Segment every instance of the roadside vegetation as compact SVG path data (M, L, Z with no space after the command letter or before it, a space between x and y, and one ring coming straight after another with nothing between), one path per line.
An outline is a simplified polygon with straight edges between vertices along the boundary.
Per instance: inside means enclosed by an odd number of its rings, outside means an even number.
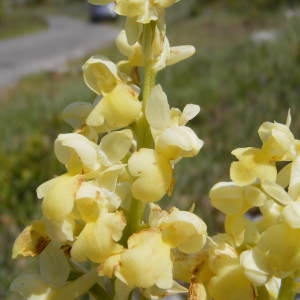
M47 23L45 19L39 15L29 11L15 10L8 13L3 13L0 19L0 39L5 39L32 33L46 29L48 27Z
M53 0L49 1L40 1L26 0L22 1L10 0L0 0L0 40L17 37L38 32L48 28L47 20L47 16L52 15L63 15L75 18L83 19L87 19L87 3L84 1L61 1L63 0L57 1Z
M192 121L192 126L205 143L203 150L197 158L181 161L178 172L180 179L172 196L178 206L187 209L195 202L196 209L212 228L218 228L217 216L207 203L208 191L215 182L228 179L228 167L233 158L229 152L237 147L258 144L257 127L264 121L285 121L289 109L291 108L293 132L300 134L300 51L300 16L286 16L286 8L263 11L255 10L244 13L224 10L218 6L197 8L197 13L188 19L177 22L171 34L171 44L187 42L196 45L197 54L186 62L166 70L160 76L160 80L174 106L182 107L187 103L198 103L201 107L200 116ZM62 171L53 154L53 141L58 133L69 130L60 117L61 110L69 103L76 101L93 101L94 96L84 85L79 65L84 61L70 64L70 71L63 73L45 73L28 77L9 90L1 92L0 126L1 130L0 151L0 244L10 241L7 248L0 247L0 291L5 291L13 275L13 264L9 259L9 251L14 237L18 231L28 220L39 216L35 189L41 183ZM266 31L273 33L273 39L253 41L253 32ZM103 51L110 56L114 52L114 48ZM165 199L165 206L169 200Z

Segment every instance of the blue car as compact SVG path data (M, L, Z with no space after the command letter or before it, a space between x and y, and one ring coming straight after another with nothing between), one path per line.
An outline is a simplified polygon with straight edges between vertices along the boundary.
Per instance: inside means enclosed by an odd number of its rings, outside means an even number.
M89 4L89 13L90 21L93 22L99 22L109 20L114 20L117 18L117 14L114 11L114 3L109 3L111 4L103 5L97 5Z

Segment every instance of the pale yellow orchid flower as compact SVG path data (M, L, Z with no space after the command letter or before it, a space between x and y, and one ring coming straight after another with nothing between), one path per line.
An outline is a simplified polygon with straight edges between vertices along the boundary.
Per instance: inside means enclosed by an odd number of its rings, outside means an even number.
M141 104L138 99L138 93L136 89L122 81L118 74L117 66L106 58L99 56L94 56L87 61L83 67L84 80L88 87L97 94L104 96L95 106L88 115L86 119L86 124L91 127L95 127L98 132L103 132L122 128L128 126L140 116L141 112Z
M224 295L227 300L235 300L240 299L247 300L251 300L255 299L255 291L253 285L244 274L243 268L238 264L230 264L226 267L223 267L219 273L215 276L210 279L208 286L208 292L210 297L215 300L224 300Z
M71 257L75 260L80 262L88 260L92 261L96 263L100 263L104 261L110 256L121 252L123 248L120 244L116 243L121 239L123 230L126 225L126 221L124 216L121 212L117 211L113 213L103 211L100 215L96 221L88 222L84 227L73 244L71 251Z
M129 172L135 179L132 184L131 189L133 197L143 202L153 202L158 201L165 195L169 188L172 180L172 168L168 160L162 155L152 149L142 148L138 151L134 152L128 161L128 168Z
M81 179L80 176L72 176L68 174L64 174L48 181L44 183L37 188L37 195L39 199L43 198L42 207L43 215L47 218L51 220L57 221L61 221L65 219L69 215L70 215L74 207L75 195L81 183Z
M84 80L87 86L98 95L102 95L111 92L121 81L118 74L117 66L107 58L102 56L93 56L89 58L83 66L83 72Z
M161 87L157 84L153 89L147 104L145 114L150 126L155 145L156 151L170 160L175 160L181 157L191 157L196 155L200 150L203 145L203 141L198 138L197 136L189 127L185 126L186 122L193 118L200 110L199 106L195 105L187 105L181 114L179 112L180 118L177 111L174 117L174 111L170 110L166 94L163 91Z
M172 264L169 245L162 240L161 232L154 230L146 230L133 234L128 240L128 249L123 252L120 256L120 262L115 275L129 286L135 287L149 288L155 285L160 288L165 289L171 288L173 284L172 271Z
M158 28L156 26L154 33L154 37L152 45L152 57L146 59L151 60L152 68L157 72L169 65L175 64L179 62L192 56L195 52L195 47L188 45L186 45L171 47L168 40L166 36L162 36ZM128 61L122 61L120 65L123 70L125 65L132 68L145 66L146 57L143 51L142 46L138 41L131 45L128 40L125 30L122 30L116 40L116 44L120 52L127 57L128 57Z
M177 248L181 251L185 253L195 253L201 250L205 244L207 232L206 233L207 228L206 224L197 216L190 212L185 211L181 211L174 207L168 212L163 210L157 205L151 203L150 208L149 223L152 228L157 228L161 231L163 240L170 245L171 248Z
M191 277L190 279L191 283L189 291L189 299L193 300L204 299L208 300L212 299L221 300L225 298L231 300L245 299L250 300L255 299L255 291L253 283L244 275L244 271L239 262L239 253L228 241L232 239L226 234L218 234L212 238L201 252L192 257L191 261L194 261L194 268L190 267L191 271L189 271Z
M289 161L294 159L296 155L297 151L297 142L289 128L291 121L290 113L289 113L286 124L266 122L263 123L258 130L258 133L263 143L262 147L263 151L267 152L271 159L275 161Z
M113 130L119 129L128 126L139 118L141 113L141 104L138 99L138 92L132 87L126 84L120 83L113 88L110 92L104 95L104 96L94 108L88 116L86 120L86 125L93 127L100 133Z
M270 160L269 154L265 152L260 149L256 148L248 147L250 148L240 148L236 149L231 153L239 160L232 163L230 167L230 176L233 181L237 184L242 186L254 183L258 180L262 181L267 180L272 182L276 181L277 172L275 162Z
M281 206L280 215L283 219L290 227L295 228L300 228L300 190L300 174L299 170L300 164L300 159L298 155L289 165L288 171L287 173L284 169L280 177L286 176L285 180L282 178L279 180L284 182L284 186L272 182L266 181L261 184L262 188L268 196ZM279 219L277 216L277 220Z
M94 171L100 168L99 159L97 149L97 145L84 136L80 134L76 133L68 133L64 134L60 134L55 141L54 150L57 158L61 163L65 165L69 173L87 173L91 171Z
M258 188L253 186L240 186L232 182L220 182L215 184L210 191L210 195L211 201L213 206L222 212L228 215L243 214L253 207L259 207L263 205L266 201L266 197L264 193Z
M264 283L269 278L273 276L280 278L284 278L292 275L294 272L299 270L300 266L300 232L298 228L296 229L292 228L286 224L282 223L271 226L266 229L262 234L256 246L247 252L242 257L242 263L250 280L257 284Z
M12 253L13 260L19 256L31 256L33 257L39 254L47 245L50 241L44 223L41 221L34 221L31 225L27 226L18 236L14 243Z
M125 30L122 30L119 34L116 39L116 45L121 54L127 57L128 57L128 61L126 61L126 63L132 66L137 66L139 67L144 66L144 55L142 51L142 47L140 43L137 41L133 44L128 43L128 38Z

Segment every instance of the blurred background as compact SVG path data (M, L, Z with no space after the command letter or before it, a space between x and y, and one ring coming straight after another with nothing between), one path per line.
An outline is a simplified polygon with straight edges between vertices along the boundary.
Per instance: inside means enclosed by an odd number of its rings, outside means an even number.
M211 234L221 229L222 217L211 208L208 199L208 193L213 184L222 180L229 180L229 166L233 158L229 152L238 147L260 146L256 130L263 121L285 122L290 107L292 116L292 129L296 137L300 136L300 40L300 0L183 0L168 11L169 37L172 45L183 44L194 44L197 49L196 55L183 63L168 68L161 73L158 79L168 94L171 105L182 109L186 103L198 103L201 107L200 115L191 122L191 126L206 144L197 158L181 160L176 169L176 186L172 197L162 200L165 206L176 204L183 209L189 209L192 203L196 203L196 211L207 221ZM29 221L40 216L40 201L36 199L35 191L38 185L64 171L53 155L53 142L58 133L71 131L61 118L60 112L68 104L75 101L93 101L95 95L83 84L81 66L90 55L100 53L114 60L121 59L112 42L122 25L123 18L116 19L109 8L92 8L82 0L0 0L0 299L11 299L7 288L12 279L22 268L24 262L20 260L13 262L10 258L13 240Z

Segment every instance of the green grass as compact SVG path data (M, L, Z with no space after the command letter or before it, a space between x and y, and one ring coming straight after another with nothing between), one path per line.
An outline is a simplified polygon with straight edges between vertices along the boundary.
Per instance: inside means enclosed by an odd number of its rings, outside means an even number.
M276 120L284 123L289 107L293 116L292 128L297 138L300 132L300 118L296 118L300 111L300 19L286 19L282 11L269 13L258 13L244 16L212 10L210 13L176 24L176 31L170 31L171 44L186 43L195 44L198 51L196 55L187 61L167 69L160 74L159 80L166 91L172 106L183 108L186 103L198 103L201 107L201 114L190 123L199 136L205 141L205 146L197 158L181 160L176 171L176 186L172 200L181 208L189 208L192 202L196 202L196 210L208 221L212 231L217 230L219 217L208 203L208 192L212 185L218 181L229 179L228 173L230 163L233 159L230 152L237 147L258 146L257 129L262 122ZM62 168L56 161L53 154L53 141L59 132L67 132L69 129L60 118L60 113L67 103L78 101L92 101L94 96L84 85L78 61L71 64L72 70L65 74L45 73L27 78L11 90L4 92L1 98L0 123L1 134L0 149L0 219L2 231L0 237L4 241L10 239L10 246L18 230L29 220L38 216L40 202L35 199L35 188L42 182L61 172ZM14 268L8 257L8 250L0 247L0 280L3 286L7 286L13 275L13 271L8 273L8 268ZM278 39L272 42L256 44L251 41L250 36L252 32L261 29L278 29ZM115 53L115 49L107 49L105 53Z
M88 10L87 8L88 4L84 1L65 1L59 0L57 1L45 1L39 5L32 5L27 7L27 9L31 9L32 10L36 13L42 15L65 15L74 18L84 19L88 17Z
M40 16L36 14L32 13L28 11L15 10L6 14L0 22L0 39L4 39L11 38L37 32L43 30L47 28L47 22Z

